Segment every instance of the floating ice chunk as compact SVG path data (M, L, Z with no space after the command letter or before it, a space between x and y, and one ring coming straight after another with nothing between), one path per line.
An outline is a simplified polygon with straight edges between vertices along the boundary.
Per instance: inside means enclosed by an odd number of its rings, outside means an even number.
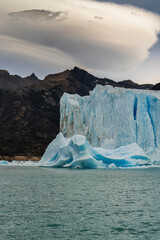
M44 154L38 165L46 167L55 167L78 168L87 168L91 169L102 168L125 167L139 166L146 165L150 164L150 160L145 154L143 150L135 144L133 144L113 150L108 150L100 148L92 148L90 144L84 136L80 135L75 135L68 139L64 137L61 132L49 145Z
M0 166L6 165L7 166L38 166L38 162L26 161L15 161L15 160L11 162L6 161L2 160L0 160Z
M113 169L116 168L116 165L113 163L109 165L108 166L109 169Z
M8 162L3 160L0 160L0 165L8 165Z
M38 166L38 162L26 161L13 161L7 165L11 166Z
M51 142L39 163L39 166L54 167L58 167L89 168L93 169L96 168L104 168L105 164L100 160L95 159L92 155L93 148L92 150L92 148L84 136L78 135L76 135L69 139L64 138L63 134L61 133L60 133L53 142Z

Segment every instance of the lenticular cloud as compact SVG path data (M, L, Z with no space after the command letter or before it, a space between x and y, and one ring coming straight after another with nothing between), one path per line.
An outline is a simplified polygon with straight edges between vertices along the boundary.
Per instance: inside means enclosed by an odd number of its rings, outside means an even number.
M20 0L14 1L14 6L12 0L7 0L2 8L6 14L12 12L9 16L1 15L0 28L0 33L3 37L0 41L0 51L2 51L2 45L5 46L7 57L13 54L11 47L15 40L14 39L21 41L21 54L18 48L13 47L15 56L25 57L26 53L25 49L26 45L32 49L36 46L35 49L46 48L45 58L44 62L40 58L40 69L43 64L44 69L51 65L51 67L63 66L69 67L64 57L64 61L59 59L55 62L56 57L54 55L55 50L61 52L61 55L68 56L70 65L78 65L96 71L107 72L120 72L127 71L135 67L146 59L149 55L149 50L158 40L157 35L160 30L160 19L158 15L130 6L126 6L110 3L98 3L94 1L73 0L53 1L33 1L35 2L27 1L24 4L24 9L22 9ZM28 51L29 55L38 61L39 57L38 51ZM31 21L27 21L27 15L22 14L22 10L32 10L26 13ZM47 48L54 50L52 60ZM52 12L52 21L47 21L50 17L45 14ZM11 38L8 44L3 41L4 37ZM38 14L41 18L36 18L37 11L31 9L38 9ZM8 49L6 45L10 46ZM18 69L18 61L17 66Z

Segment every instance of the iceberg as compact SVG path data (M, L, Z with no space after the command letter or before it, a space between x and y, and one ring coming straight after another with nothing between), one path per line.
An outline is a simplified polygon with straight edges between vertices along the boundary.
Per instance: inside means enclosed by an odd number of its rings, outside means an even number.
M87 96L82 97L76 94L75 95L64 93L60 101L60 130L66 138L70 138L77 134L85 136L90 143L92 147L97 147L112 150L125 146L137 146L141 148L144 152L153 162L156 161L160 162L160 92L147 90L128 89L97 85L95 89Z
M144 152L140 147L135 144L127 145L129 146L124 146L114 150L108 150L100 148L93 148L88 141L85 136L79 135L75 135L68 139L64 137L62 133L59 133L56 138L56 139L51 142L47 148L42 158L38 164L38 166L45 167L63 168L61 167L70 168L83 168L88 169L107 168L126 167L145 166L150 164L150 159L146 156Z

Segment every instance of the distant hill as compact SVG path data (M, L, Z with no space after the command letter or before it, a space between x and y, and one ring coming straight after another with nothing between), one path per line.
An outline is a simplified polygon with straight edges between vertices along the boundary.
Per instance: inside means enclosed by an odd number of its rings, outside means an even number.
M148 84L144 85L139 85L129 80L120 82L118 83L112 80L106 78L102 79L98 78L79 68L75 67L74 69L65 71L57 74L50 74L41 81L33 74L29 77L23 78L17 75L10 75L6 70L0 70L0 127L0 155L6 155L13 156L17 155L34 156L41 156L44 152L47 146L56 136L59 131L60 108L59 103L60 99L64 92L74 94L76 93L82 96L88 95L90 90L93 90L96 84L109 85L116 87L120 87L140 89L148 89L153 88L153 85Z

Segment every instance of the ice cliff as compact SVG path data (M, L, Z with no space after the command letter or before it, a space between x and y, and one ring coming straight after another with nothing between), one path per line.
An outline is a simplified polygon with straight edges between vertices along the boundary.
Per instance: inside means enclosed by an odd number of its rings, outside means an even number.
M160 94L159 92L143 90L135 90L119 88L114 88L110 86L105 86L97 85L95 89L91 91L89 96L81 97L78 95L73 95L64 93L60 102L60 111L61 115L60 120L60 129L64 136L68 138L74 135L79 134L84 135L91 144L92 147L100 147L106 149L114 149L135 143L153 160L160 160Z
M38 165L44 167L55 167L78 168L88 168L90 169L105 168L126 167L145 166L150 164L150 159L145 155L144 151L135 144L128 145L115 150L108 150L100 148L92 148L85 136L79 135L75 135L68 139L64 137L61 132L49 145L47 149Z

